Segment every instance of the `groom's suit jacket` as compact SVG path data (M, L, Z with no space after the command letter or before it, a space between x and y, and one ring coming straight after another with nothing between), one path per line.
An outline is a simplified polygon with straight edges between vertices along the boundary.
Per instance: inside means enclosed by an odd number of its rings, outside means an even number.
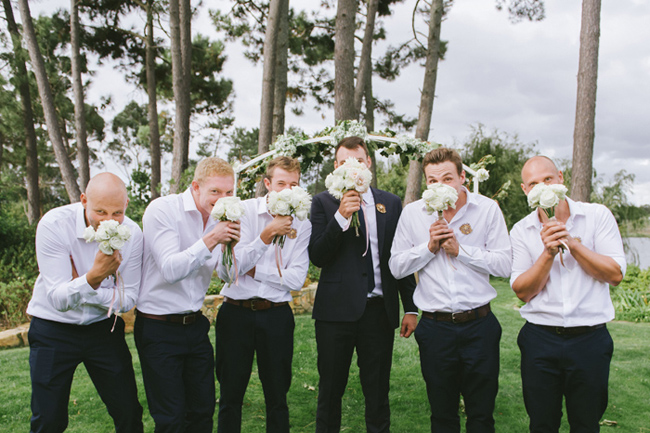
M366 248L366 240L364 235L357 237L354 229L350 228L344 232L334 216L341 202L326 191L313 197L311 212L312 231L309 246L309 256L313 264L322 268L312 315L313 319L325 321L346 322L357 321L363 315L367 302L367 275L363 255ZM388 263L394 234L402 208L400 198L388 192L372 188L375 205L374 211L376 215L382 287L386 311L391 324L395 328L399 326L399 298L401 297L405 312L417 312L417 308L413 302L412 297L415 286L413 275L398 281L391 274Z

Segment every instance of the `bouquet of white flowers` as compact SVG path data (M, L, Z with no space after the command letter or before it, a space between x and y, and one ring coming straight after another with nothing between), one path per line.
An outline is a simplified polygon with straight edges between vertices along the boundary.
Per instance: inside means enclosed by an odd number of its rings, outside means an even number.
M87 243L94 242L98 242L100 251L106 255L113 255L114 251L118 251L122 249L131 236L131 230L126 226L121 224L117 221L111 219L100 222L96 230L91 226L86 227L83 236ZM120 296L120 310L123 301L124 286L118 270L113 276L115 284L112 300L108 310L107 317L111 316L118 291ZM113 331L116 322L117 316L116 317L111 332Z
M238 197L231 196L229 197L222 197L215 203L211 212L211 216L216 220L221 221L237 221L244 215L245 211L240 198ZM229 271L234 262L235 265L235 275L237 275L236 262L234 255L232 243L229 243L225 245L222 261Z
M547 184L541 183L534 186L527 196L529 206L535 209L539 208L543 210L547 217L551 220L555 220L555 208L559 203L562 200L566 199L567 187L561 184ZM560 239L560 261L564 266L562 252L565 249L570 250L567 243L564 239Z
M340 200L347 191L354 190L362 194L368 190L372 177L372 173L365 164L360 162L354 158L349 158L325 178L325 185L332 196ZM352 217L351 226L355 228L357 237L359 235L359 221L358 212L355 212Z
M443 218L442 213L450 207L455 208L456 201L458 200L458 193L456 189L448 185L435 182L429 185L422 195L426 210L430 215L437 211L439 220Z
M311 195L299 186L285 189L279 192L273 191L269 192L267 202L267 208L272 215L281 215L285 216L292 215L302 221L308 217L311 206ZM282 248L285 242L285 236L277 236L273 239L273 243L278 245Z
M534 186L534 187L529 193L527 197L529 206L534 209L541 208L550 219L554 218L555 210L555 206L557 206L561 200L566 199L567 187L561 184L551 184L549 185L541 183Z
M121 224L117 221L113 220L105 220L100 222L100 223L96 231L92 226L86 227L83 236L87 243L94 242L98 242L100 251L107 255L112 255L115 250L119 250L124 246L125 242L129 240L131 236L131 230L126 226Z

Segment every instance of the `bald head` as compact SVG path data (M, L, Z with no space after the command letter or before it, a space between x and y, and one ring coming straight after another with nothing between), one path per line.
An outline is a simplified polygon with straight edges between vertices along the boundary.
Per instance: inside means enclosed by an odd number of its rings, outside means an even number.
M564 180L562 172L558 170L554 162L546 156L539 155L531 158L523 165L521 173L522 181L521 187L526 195L537 183L556 184L562 184Z
M117 176L111 173L105 172L96 175L91 179L86 187L86 192L81 194L81 202L86 211L86 222L96 228L101 221L111 219L121 222L123 221L128 202L128 195L126 187L123 181Z

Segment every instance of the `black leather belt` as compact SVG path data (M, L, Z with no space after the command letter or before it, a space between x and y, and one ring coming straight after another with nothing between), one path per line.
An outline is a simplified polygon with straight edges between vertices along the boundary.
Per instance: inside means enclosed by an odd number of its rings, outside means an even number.
M235 305L255 311L260 311L269 309L274 307L278 307L288 305L288 301L276 303L262 298L258 299L237 300L226 297L224 297L224 302Z
M579 335L587 333L605 327L605 324L600 324L592 326L563 327L556 326L540 325L531 323L531 325L535 326L558 335Z
M196 322L198 318L202 316L202 312L200 310L195 312L183 314L178 314L158 315L146 313L136 310L136 316L139 317L161 321L177 324L186 325L192 324Z
M367 305L374 305L383 304L384 300L382 296L375 296L371 297L368 297L367 300Z
M438 321L446 321L454 323L464 323L478 319L487 316L491 309L490 305L489 303L475 309L464 311L451 313L447 312L422 312L422 316L431 319Z

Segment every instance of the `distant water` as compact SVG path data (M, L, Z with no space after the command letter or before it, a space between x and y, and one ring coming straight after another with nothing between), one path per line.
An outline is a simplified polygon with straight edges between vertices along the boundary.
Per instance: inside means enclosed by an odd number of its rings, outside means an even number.
M627 263L633 263L638 265L642 269L650 267L650 238L640 237L630 237L624 239Z

